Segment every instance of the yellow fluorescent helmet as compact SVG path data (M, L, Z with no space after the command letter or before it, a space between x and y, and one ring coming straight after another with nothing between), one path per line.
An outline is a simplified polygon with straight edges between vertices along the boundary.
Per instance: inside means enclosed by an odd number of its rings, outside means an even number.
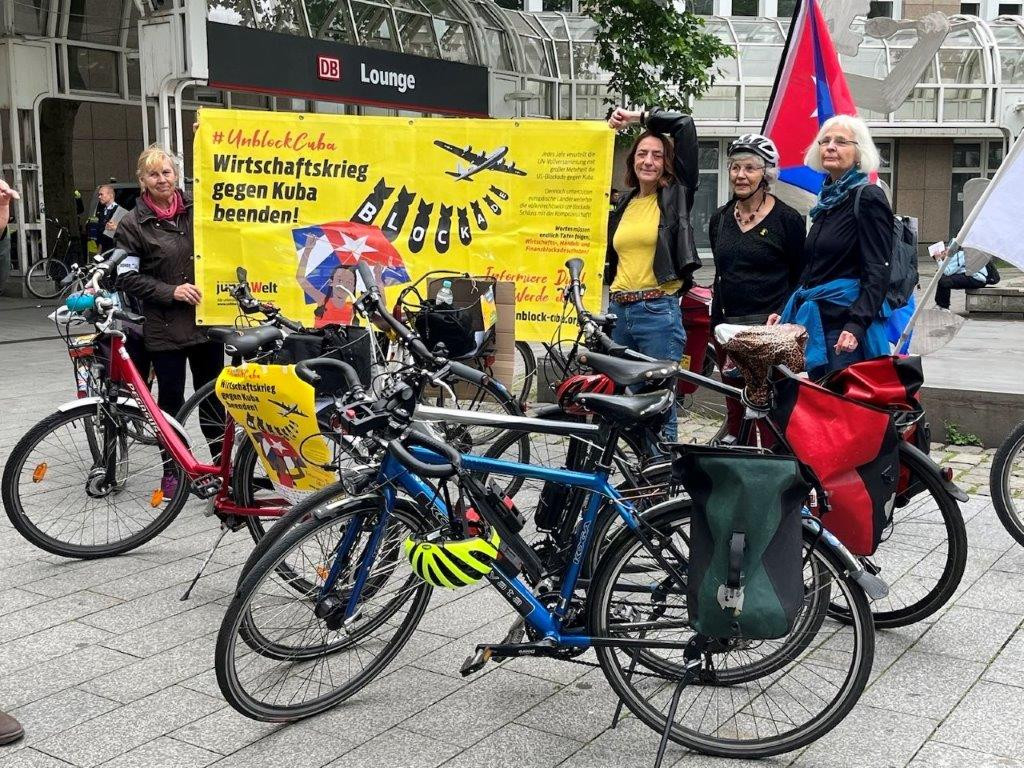
M490 572L500 541L497 531L493 531L489 540L481 537L473 537L455 541L444 541L430 542L410 536L405 539L404 550L415 574L432 586L454 589L476 583Z

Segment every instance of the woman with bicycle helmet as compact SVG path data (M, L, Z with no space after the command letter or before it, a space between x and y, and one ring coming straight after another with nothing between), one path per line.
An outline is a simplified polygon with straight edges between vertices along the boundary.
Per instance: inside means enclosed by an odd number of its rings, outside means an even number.
M770 138L755 134L745 134L731 143L728 150L731 199L712 216L708 230L716 270L711 315L712 326L724 323L747 325L763 325L772 313L779 312L796 286L801 270L806 224L801 214L771 194L778 175L778 150ZM736 434L743 414L742 405L729 399L727 427L731 434ZM724 353L718 348L719 368L728 374ZM740 383L735 375L733 383Z

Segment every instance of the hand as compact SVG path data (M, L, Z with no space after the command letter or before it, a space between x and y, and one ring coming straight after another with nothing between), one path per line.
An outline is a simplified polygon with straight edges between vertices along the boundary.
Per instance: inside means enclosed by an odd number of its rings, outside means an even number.
M631 123L639 122L642 113L638 111L632 111L621 108L616 108L612 113L608 120L608 126L615 130L619 130Z
M195 285L186 283L175 287L173 296L175 300L182 301L196 306L201 300L201 293Z
M105 230L113 232L116 229L117 225L114 221L110 220L105 225Z
M767 326L771 326L779 324L781 320L781 315L773 313L768 316L766 323Z
M931 256L937 262L942 262L946 257L948 253L948 249L943 249L943 250Z
M848 331L843 331L840 335L834 348L836 354L841 354L847 352L851 352L857 349L859 343L855 335Z
M950 30L950 23L948 18L944 13L938 12L933 12L925 15L916 21L916 29L920 38L930 37L944 40Z
M20 194L12 188L0 177L0 207L5 207L9 205L11 201L20 199Z

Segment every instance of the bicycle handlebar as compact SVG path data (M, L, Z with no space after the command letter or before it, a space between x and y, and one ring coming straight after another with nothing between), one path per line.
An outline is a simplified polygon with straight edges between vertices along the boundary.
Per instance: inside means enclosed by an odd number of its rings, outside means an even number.
M411 471L422 477L440 479L455 475L461 466L461 457L458 452L446 444L434 438L418 432L412 432L405 438L408 443L420 445L439 454L447 460L446 463L432 464L421 461L412 455L398 439L389 441L388 446L391 453L398 462Z
M320 382L321 376L316 372L316 368L332 368L341 372L353 394L360 397L364 391L362 383L353 367L343 361L332 358L315 358L308 360L301 361L295 365L295 373L300 379L313 386Z

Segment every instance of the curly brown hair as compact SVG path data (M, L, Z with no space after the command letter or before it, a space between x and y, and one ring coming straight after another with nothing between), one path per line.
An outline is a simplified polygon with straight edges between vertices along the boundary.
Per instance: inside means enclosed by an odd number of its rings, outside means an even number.
M628 186L632 188L639 188L640 184L634 168L635 162L635 157L639 144L648 137L655 137L663 143L664 165L662 175L658 182L659 188L665 188L676 181L674 170L674 148L672 140L661 134L645 130L634 142L626 158L626 168L625 179Z

